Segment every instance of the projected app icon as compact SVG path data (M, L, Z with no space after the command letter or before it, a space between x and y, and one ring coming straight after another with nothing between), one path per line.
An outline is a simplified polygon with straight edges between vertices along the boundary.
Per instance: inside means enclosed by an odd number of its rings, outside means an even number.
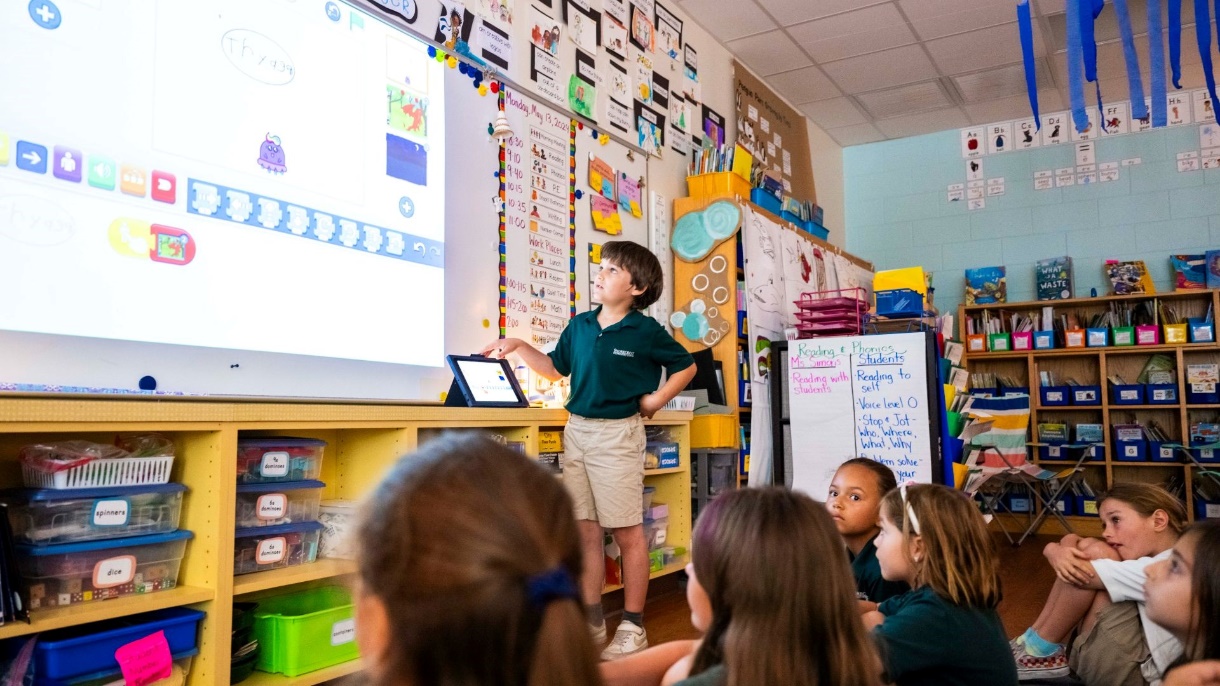
M190 263L195 255L195 242L190 234L177 228L126 217L121 217L112 221L108 229L108 237L111 248L120 255L133 258L146 259L165 264L184 265Z
M62 146L55 146L54 151L52 172L55 177L64 180L79 183L82 178L82 156L80 151Z
M147 174L143 169L134 165L124 164L120 166L120 190L126 194L142 197L146 196Z
M153 170L151 178L151 196L153 200L170 204L176 203L176 191L177 187L176 178L173 174L168 173L158 170Z
M45 175L47 169L47 147L38 144L19 140L16 145L16 164L19 169Z
M100 155L89 155L87 163L87 181L90 186L106 190L114 190L116 183L116 164L114 160Z
M62 19L58 8L55 3L48 0L32 0L28 5L28 11L31 18L37 25L45 29L54 30L60 26Z
M153 249L149 256L153 261L172 264L185 265L193 259L195 252L194 242L187 232L179 229L158 224L153 224L151 228L151 236L153 240Z

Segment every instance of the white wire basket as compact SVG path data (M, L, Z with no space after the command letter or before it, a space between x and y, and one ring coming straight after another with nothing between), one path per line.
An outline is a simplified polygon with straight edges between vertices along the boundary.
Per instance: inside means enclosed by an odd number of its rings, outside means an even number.
M62 490L102 487L160 484L169 482L174 456L166 456L95 459L83 465L60 471L47 471L22 463L23 480L26 487Z

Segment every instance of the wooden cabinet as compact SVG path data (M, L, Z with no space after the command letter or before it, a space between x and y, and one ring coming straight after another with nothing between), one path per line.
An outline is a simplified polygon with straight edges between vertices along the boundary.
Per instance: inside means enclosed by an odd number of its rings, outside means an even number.
M1123 481L1167 484L1180 488L1188 513L1195 518L1195 487L1200 478L1198 468L1178 451L1171 460L1162 461L1117 444L1113 427L1122 424L1156 425L1170 437L1168 443L1188 446L1191 423L1220 421L1220 403L1191 402L1187 381L1188 365L1220 364L1220 348L1215 341L1213 325L1212 341L1165 344L1163 327L1158 332L1161 345L1114 345L1113 331L1109 333L1106 346L1065 348L1059 339L1053 349L970 352L968 345L963 359L969 373L989 373L1010 379L1017 388L1029 388L1031 441L1036 441L1039 422L1104 424L1104 456L1085 462L1085 479L1096 492ZM1057 316L1075 312L1083 322L1112 308L1120 311L1154 301L1183 319L1202 319L1219 305L1217 291L1201 290L1152 295L1117 296L960 307L959 317L963 327L967 318L996 317L1011 323L1011 315L1037 315L1046 307L1053 307ZM1155 355L1172 362L1176 399L1168 400L1162 393L1154 403L1145 385L1124 396L1109 380L1117 377L1136 387L1137 377ZM1045 397L1039 392L1044 373L1053 376L1057 383L1075 382L1079 387L1096 386L1096 404L1074 403L1073 392ZM1074 517L1069 520L1084 525L1083 532L1100 533L1100 523L1096 517ZM1074 464L1066 459L1048 459L1031 448L1031 458L1051 468ZM1046 533L1059 530L1053 519L1043 528Z
M563 410L524 409L496 410L386 404L276 403L191 400L32 398L0 397L0 487L21 486L18 449L33 442L81 439L109 444L117 433L156 432L173 439L177 450L171 480L187 485L180 527L192 531L176 589L32 612L32 624L12 623L0 627L0 639L170 607L189 606L207 613L201 629L199 655L194 659L190 684L228 684L232 602L339 581L356 571L353 562L323 558L316 563L235 577L233 571L237 449L238 437L293 436L326 440L320 478L326 484L322 498L358 499L371 489L396 460L446 430L481 430L497 433L536 457L541 431L562 429L568 417ZM691 530L689 412L661 412L647 425L667 427L680 448L679 467L646 471L645 483L656 488L654 502L669 504L669 542L688 549ZM360 670L359 660L292 678L258 672L245 684L312 685ZM652 575L659 576L681 570L687 561L683 557Z

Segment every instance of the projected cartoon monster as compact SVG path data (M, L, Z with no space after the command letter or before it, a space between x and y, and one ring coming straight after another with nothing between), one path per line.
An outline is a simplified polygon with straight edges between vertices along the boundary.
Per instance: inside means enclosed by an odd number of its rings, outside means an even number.
M286 163L285 154L281 143L281 139L277 136L273 136L268 133L260 146L260 151L257 163L262 167L271 173L280 174L286 172Z

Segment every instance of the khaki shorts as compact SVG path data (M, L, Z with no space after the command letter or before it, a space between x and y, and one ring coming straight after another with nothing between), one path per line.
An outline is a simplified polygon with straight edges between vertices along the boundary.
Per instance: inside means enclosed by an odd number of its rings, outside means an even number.
M1128 601L1111 605L1100 612L1094 625L1089 633L1079 635L1073 643L1069 659L1069 667L1084 683L1110 686L1144 686L1148 683L1141 674L1141 664L1151 658L1148 649L1136 603Z
M624 419L593 419L571 414L564 432L564 451L562 455L562 480L574 503L576 519L597 521L605 528L620 528L642 524L643 517L643 476L646 437L642 418L638 414Z

